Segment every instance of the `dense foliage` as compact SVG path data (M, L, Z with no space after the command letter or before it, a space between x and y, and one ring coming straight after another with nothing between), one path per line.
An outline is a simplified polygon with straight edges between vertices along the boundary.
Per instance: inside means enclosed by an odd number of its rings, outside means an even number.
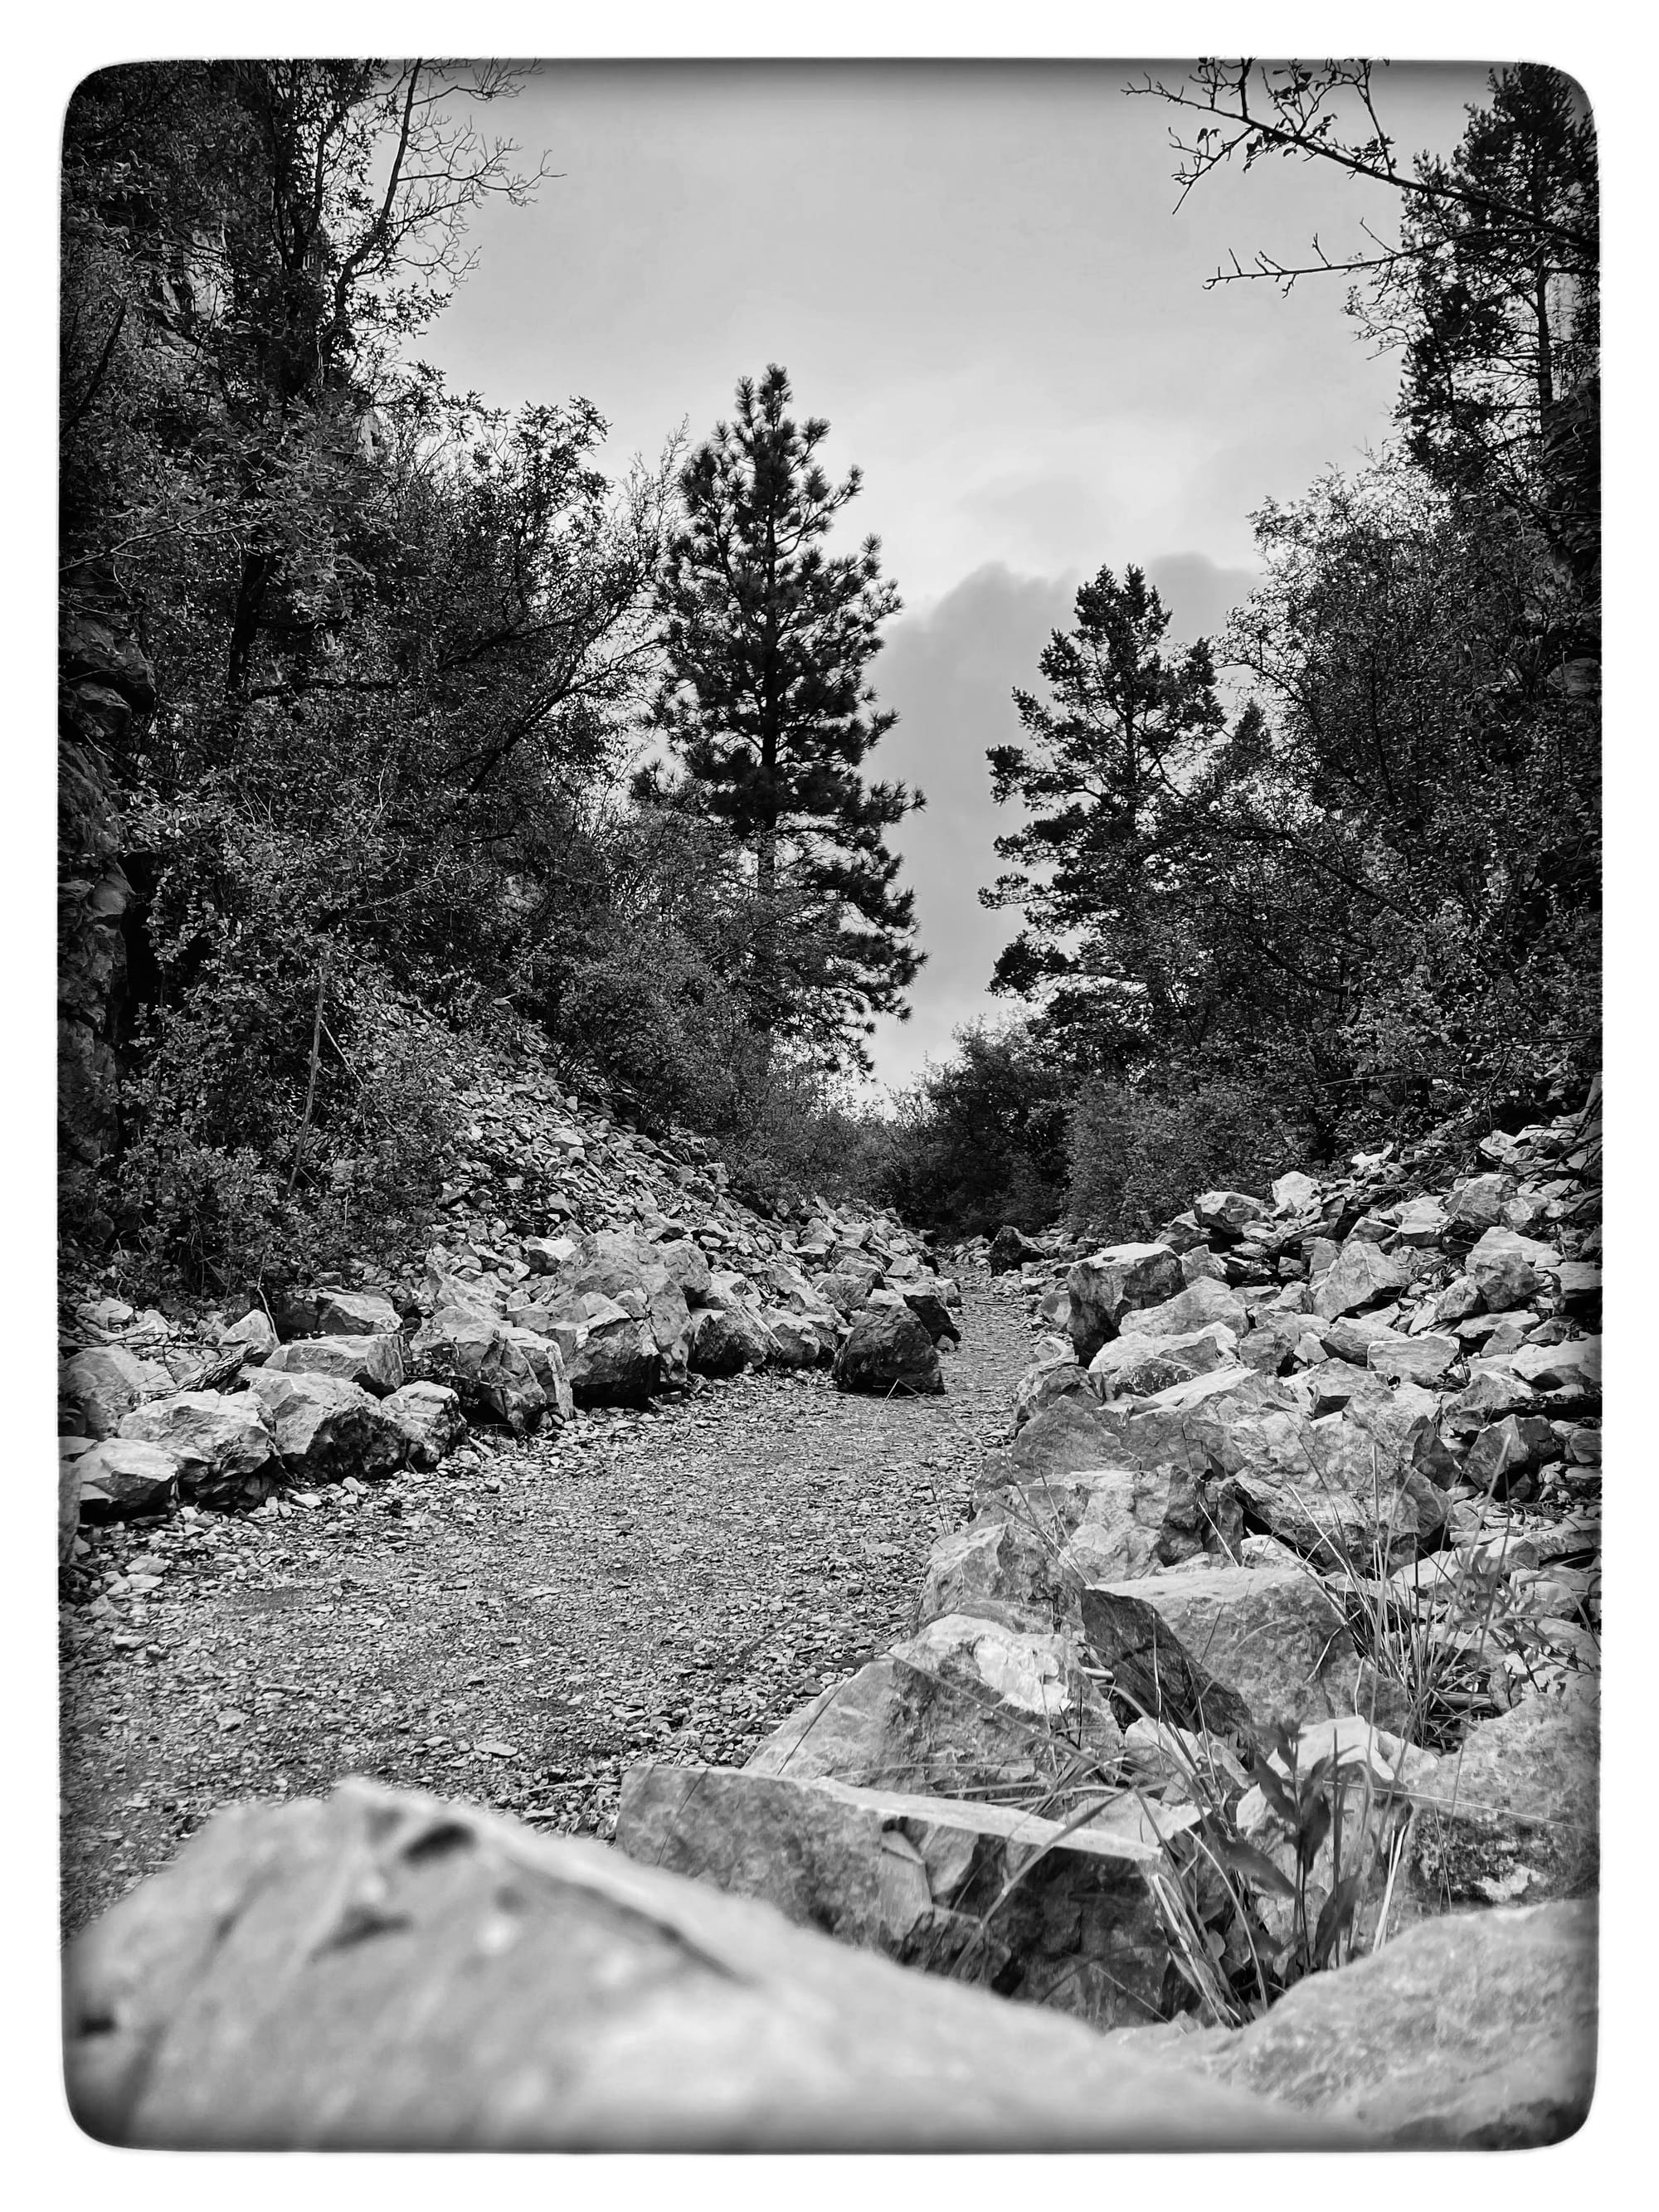
M993 982L1024 1002L1024 1026L1006 1041L1033 1106L1062 1084L1071 1101L1066 1173L1069 1214L1080 1227L1141 1232L1206 1182L1262 1182L1282 1166L1475 1110L1518 1123L1554 1091L1581 1090L1600 1060L1600 903L1596 187L1594 136L1580 94L1556 72L1528 65L1498 72L1453 156L1401 164L1378 120L1370 64L1206 64L1182 85L1143 88L1206 118L1180 149L1184 188L1232 157L1322 160L1400 193L1401 236L1296 269L1266 254L1212 281L1295 280L1339 268L1364 280L1348 297L1367 337L1401 349L1401 447L1254 517L1264 581L1216 639L1174 655L1163 643L1169 617L1139 569L1103 570L1078 592L1073 627L1054 633L1039 663L1048 694L1013 694L1025 741L989 753L994 796L1022 810L997 849L1019 865L981 895L1024 917ZM964 1040L957 1068L933 1072L917 1157L944 1142L980 1046ZM993 1148L1011 1123L1000 1105L978 1125Z
M413 343L465 269L465 218L490 194L520 200L537 181L483 125L519 82L507 66L288 61L145 64L100 71L76 92L64 138L62 563L68 675L100 678L67 701L73 791L101 795L66 823L67 881L107 799L131 898L121 923L125 978L115 995L120 1127L81 1145L64 1183L65 1230L75 1245L120 1248L149 1285L233 1286L416 1231L439 1191L465 1042L521 1022L544 1029L574 1079L609 1085L642 1117L693 1121L776 1176L803 1147L803 1047L831 1045L860 1006L895 1006L914 968L907 904L878 835L909 796L860 781L857 763L884 726L860 678L892 597L877 580L874 550L826 558L819 541L854 483L831 493L809 462L823 426L784 421L781 371L755 403L796 534L772 582L793 606L785 754L738 805L713 704L688 677L688 592L710 528L720 434L685 469L677 445L611 481L596 465L607 425L586 399L494 412L413 362ZM682 785L629 793L653 708L665 699L705 727ZM102 649L149 670L124 702L102 684Z

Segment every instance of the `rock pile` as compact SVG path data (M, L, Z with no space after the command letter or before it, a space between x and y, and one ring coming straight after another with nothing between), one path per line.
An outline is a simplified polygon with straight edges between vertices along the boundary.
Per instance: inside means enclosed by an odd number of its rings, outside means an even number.
M1063 1324L1018 1385L1013 1443L981 1471L972 1518L933 1549L912 1638L800 1710L739 1771L641 1766L627 1784L617 1843L893 1957L1164 2042L1162 2052L1404 2142L1523 2143L1571 2131L1589 2099L1594 1964L1595 1857L1600 1448L1599 1108L1577 1114L1481 1141L1473 1159L1447 1159L1443 1144L1362 1160L1342 1179L1285 1176L1269 1195L1208 1191L1151 1241L1079 1253L1003 1233L985 1258L1033 1303L1035 1325ZM1338 1800L1356 1962L1310 1978L1258 2027L1185 2034L1211 1993L1154 1900L1194 1823L1296 1894L1299 1798L1322 1775L1364 1796ZM1400 2094L1366 2032L1368 2007L1403 2021L1424 2002L1421 1960L1443 1965L1486 1996L1442 2014L1431 2096ZM1338 1886L1330 1839L1300 1869L1310 1926ZM1191 1894L1224 1968L1240 1935L1196 1879ZM1290 1941L1295 1913L1263 1881L1260 1924ZM1525 2061L1495 2063L1505 2019ZM1316 2020L1324 2060L1310 2060L1303 2016Z
M638 1406L759 1366L830 1367L838 1387L884 1395L944 1389L938 1346L956 1342L959 1287L929 1266L922 1244L890 1213L856 1214L816 1199L766 1218L732 1196L727 1169L695 1136L648 1136L568 1093L530 1056L462 1095L470 1120L441 1197L441 1237L399 1278L297 1285L234 1321L211 1313L188 1323L109 1297L82 1300L64 1316L60 1376L60 1550L70 1556L77 1522L152 1514L185 1499L201 1507L257 1506L288 1484L380 1479L405 1463L433 1467L465 1439L469 1422L503 1426L520 1437L592 1406Z
M1011 1443L979 1471L970 1519L934 1547L910 1635L787 1717L741 1769L645 1760L627 1778L612 1859L569 1856L470 1812L347 1786L325 1804L232 1813L84 1938L70 1981L77 2106L123 2140L208 2142L229 2113L260 2142L538 2145L623 2140L602 2065L571 2060L567 2020L598 2034L587 1992L621 1983L631 2144L703 2142L684 2081L727 2116L724 2142L846 2145L848 2085L858 2076L860 2141L898 2141L875 2080L903 2078L905 2111L931 2117L939 2074L1008 2084L982 2134L951 2103L951 2148L1020 2137L1036 2029L1079 2035L1103 2063L1164 2069L1194 2100L1176 2139L1196 2142L1221 2088L1248 2089L1264 2125L1293 2112L1376 2144L1523 2145L1559 2140L1583 2120L1594 2070L1600 1454L1599 1112L1587 1109L1450 1158L1447 1143L1361 1160L1341 1179L1285 1176L1269 1195L1213 1190L1146 1242L1033 1257L1002 1239L1003 1281L1060 1328L1018 1388ZM655 1152L630 1224L580 1223L515 1246L497 1223L434 1252L418 1297L393 1302L419 1381L396 1382L362 1311L307 1310L325 1357L235 1340L247 1387L193 1390L165 1339L131 1322L101 1340L125 1357L77 1369L85 1497L157 1476L137 1454L173 1455L198 1494L315 1449L359 1453L401 1397L531 1424L591 1395L674 1389L749 1360L786 1317L848 1387L927 1389L950 1293L886 1226L812 1216L798 1230L661 1210ZM691 2004L656 1996L658 1929L672 1925L685 1958L721 1966ZM326 1899L346 1916L336 1973L276 1937ZM952 1980L1021 2000L970 2059L950 2040L976 1997ZM459 2090L410 2019L476 2020ZM236 2048L215 2047L217 1975L263 1994ZM775 1991L792 1975L836 2036L832 2061ZM136 1974L132 1961L207 1956L208 1980Z

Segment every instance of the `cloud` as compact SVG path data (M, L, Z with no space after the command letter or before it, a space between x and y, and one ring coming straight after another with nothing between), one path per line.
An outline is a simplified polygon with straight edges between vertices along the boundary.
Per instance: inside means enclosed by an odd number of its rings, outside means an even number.
M911 994L914 1013L906 1024L885 1018L878 1022L874 1055L883 1081L903 1081L919 1071L925 1057L946 1055L957 1024L1006 1008L986 992L997 955L1018 927L1014 915L983 909L976 892L1000 871L993 840L1008 823L991 797L987 749L1019 735L1010 690L1037 681L1037 660L1051 631L1069 620L1078 578L1023 576L998 563L979 568L931 607L899 617L873 672L881 702L898 710L900 720L872 764L882 775L900 775L925 791L927 805L897 830L893 841L905 859L904 879L915 891L921 942L929 957Z
M1219 565L1203 553L1193 551L1150 560L1144 564L1149 581L1156 587L1171 616L1170 636L1187 642L1202 635L1213 642L1232 609L1242 603L1263 580L1259 571Z

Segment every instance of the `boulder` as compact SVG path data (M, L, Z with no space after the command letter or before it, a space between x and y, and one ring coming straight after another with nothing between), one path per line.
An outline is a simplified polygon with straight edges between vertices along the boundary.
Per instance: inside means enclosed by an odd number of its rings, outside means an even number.
M1306 1316L1297 1311L1275 1310L1258 1313L1244 1335L1237 1340L1237 1359L1270 1378L1285 1372L1295 1364L1297 1346L1306 1334Z
M735 1304L726 1310L701 1307L691 1318L687 1337L689 1364L694 1373L727 1376L777 1358L777 1341L757 1311L744 1304Z
M1508 1360L1472 1360L1468 1364L1468 1382L1444 1404L1442 1424L1449 1435L1472 1439L1508 1413L1530 1413L1537 1406L1537 1391L1519 1377Z
M381 1411L394 1425L403 1439L410 1465L421 1469L433 1469L467 1437L468 1431L457 1392L434 1382L417 1382L405 1385L382 1401Z
M1016 1433L1048 1406L1062 1397L1087 1389L1087 1370L1067 1352L1039 1359L1024 1370L1016 1385L1013 1398L1012 1416Z
M1274 1212L1279 1215L1298 1216L1312 1211L1320 1203L1321 1186L1314 1178L1298 1171L1292 1171L1275 1180L1270 1186Z
M1170 1300L1182 1287L1179 1256L1163 1243L1127 1243L1103 1249L1073 1265L1065 1279L1070 1299L1069 1330L1080 1362L1088 1363L1104 1343L1118 1334L1125 1314ZM1218 1316L1206 1315L1182 1327L1193 1329Z
M1082 1601L1084 1628L1090 1647L1115 1676L1115 1708L1193 1729L1236 1726L1242 1713L1257 1724L1291 1724L1370 1711L1371 1679L1362 1666L1341 1613L1315 1577L1304 1570L1240 1565L1160 1576L1085 1590ZM1378 1719L1392 1717L1379 1699Z
M1462 1357L1462 1348L1455 1338L1432 1333L1408 1336L1392 1333L1371 1339L1366 1348L1366 1364L1370 1372L1387 1380L1407 1380L1423 1387L1443 1383L1450 1368Z
M267 1370L325 1375L351 1382L375 1396L386 1396L402 1387L404 1378L404 1359L400 1337L383 1332L367 1335L337 1334L294 1340L273 1351L264 1363Z
M124 1417L119 1431L121 1438L161 1445L179 1462L179 1493L185 1498L222 1496L274 1469L276 1450L274 1425L259 1399L251 1391L233 1395L210 1392L185 1392L139 1407Z
M447 2150L1024 2151L1340 2147L1352 2138L1136 2052L1078 2022L903 1968L787 1922L777 1911L644 1864L592 1841L547 1837L480 1808L349 1780L326 1799L222 1810L179 1855L76 1939L66 1964L65 2061L70 2110L97 2141L154 2148Z
M1183 1335L1123 1334L1103 1346L1089 1364L1090 1388L1102 1399L1147 1395L1236 1362L1239 1341L1233 1330L1224 1323L1215 1323Z
M1238 2030L1209 2030L1161 2046L1164 2061L1327 2118L1353 2123L1376 2144L1419 2149L1531 2148L1566 2139L1583 2123L1595 2081L1597 2013L1595 1905L1589 1899L1528 1908L1451 1914L1410 1926L1372 1955L1302 1979L1261 2018Z
M285 1334L311 1336L331 1334L357 1335L398 1333L401 1325L395 1308L384 1294L319 1287L289 1294L280 1307Z
M1500 1497L1506 1495L1511 1485L1559 1454L1559 1446L1549 1420L1540 1415L1510 1415L1479 1431L1465 1456L1462 1472L1464 1481L1479 1490Z
M99 1442L69 1438L60 1441L60 1465L79 1519L90 1523L122 1519L165 1510L177 1498L182 1461L175 1451L158 1444L117 1437Z
M1482 1303L1480 1287L1468 1274L1459 1274L1413 1311L1407 1323L1408 1333L1441 1328L1449 1324L1454 1325L1479 1312Z
M1012 1224L1003 1224L991 1240L987 1256L988 1267L993 1274L1013 1272L1028 1262L1042 1261L1048 1256L1042 1249Z
M685 1291L663 1255L670 1248L649 1244L623 1232L602 1232L579 1239L574 1255L556 1275L549 1304L556 1318L593 1321L599 1310L586 1302L599 1298L619 1309L633 1321L647 1323L659 1371L645 1392L682 1384L688 1370L690 1315ZM706 1262L699 1274L683 1253L678 1258L678 1273L699 1285L702 1295L707 1297L710 1279ZM580 1402L598 1385L595 1380L585 1379L577 1395ZM536 1328L535 1320L523 1316L520 1325Z
M1425 1194L1413 1198L1401 1209L1395 1231L1401 1243L1420 1249L1442 1245L1452 1224L1448 1210L1437 1197Z
M1308 1411L1316 1418L1341 1410L1356 1396L1373 1386L1369 1367L1338 1358L1328 1358L1304 1370L1296 1385L1304 1396Z
M522 1248L525 1260L532 1275L555 1275L574 1257L576 1248L574 1240L568 1237L530 1237L523 1240Z
M1468 1275L1476 1283L1489 1312L1504 1312L1524 1304L1541 1289L1545 1275L1559 1268L1560 1255L1554 1249L1505 1228L1489 1228L1470 1250L1465 1264Z
M1060 1623L1081 1630L1081 1591L1091 1583L1138 1577L1207 1555L1231 1559L1242 1534L1238 1508L1227 1487L1206 1482L1183 1468L1126 1468L1067 1474L1005 1488L967 1527L939 1540L932 1552L917 1618L922 1621L953 1612L995 1619L1018 1628L1046 1631Z
M906 1305L895 1308L866 1309L857 1316L851 1333L836 1353L831 1370L836 1387L842 1390L888 1396L941 1394L945 1389L937 1349L925 1326Z
M370 1479L392 1474L404 1462L407 1448L399 1425L386 1415L377 1400L352 1382L330 1375L287 1372L267 1365L251 1377L250 1394L259 1400L271 1422L278 1452L292 1474L315 1480Z
M1400 1905L1402 1920L1472 1906L1517 1903L1533 1905L1595 1893L1599 1875L1600 1685L1596 1675L1571 1675L1564 1697L1524 1697L1506 1712L1474 1727L1455 1753L1445 1759L1432 1787L1417 1794L1418 1809L1404 1865Z
M1231 1560L1243 1530L1237 1499L1226 1486L1207 1482L1187 1468L1166 1467L1103 1471L1079 1478L1060 1490L1058 1517L1065 1535L1057 1559L1065 1596L1065 1618L1081 1628L1081 1592L1090 1584L1129 1581L1210 1555Z
M1270 1208L1257 1198L1233 1190L1211 1190L1201 1194L1193 1200L1192 1211L1200 1227L1228 1243L1235 1242L1250 1224L1266 1218Z
M1332 1322L1318 1323L1317 1336L1324 1354L1369 1367L1370 1346L1376 1342L1394 1342L1402 1333L1397 1327L1402 1310L1398 1305L1390 1304L1373 1313L1343 1316Z
M487 1313L447 1304L433 1315L416 1334L410 1351L425 1379L439 1382L455 1390L464 1409L478 1418L501 1422L518 1436L537 1425L553 1402L541 1378L560 1358L553 1343Z
M256 1307L236 1321L217 1330L214 1341L223 1349L242 1348L247 1364L260 1364L276 1347L278 1338L270 1319L262 1308Z
M1551 1346L1529 1342L1508 1355L1508 1365L1523 1382L1539 1391L1570 1390L1578 1394L1598 1394L1601 1384L1601 1339L1598 1336L1569 1339Z
M158 1361L146 1358L118 1346L106 1345L82 1349L64 1364L60 1377L60 1394L80 1407L86 1434L97 1440L118 1433L123 1419L135 1407L173 1393L176 1386L170 1370Z
M957 1345L961 1340L961 1333L942 1298L936 1291L929 1290L913 1290L907 1287L903 1292L903 1301L921 1323L935 1344L946 1337Z
M608 1404L643 1407L668 1381L660 1346L648 1319L636 1318L613 1302L595 1295L570 1304L579 1310L572 1318L569 1340L556 1333L574 1402L581 1406Z
M860 1786L962 1795L1000 1785L1054 1785L1084 1762L1110 1771L1121 1747L1121 1732L1082 1668L1074 1641L1064 1635L1019 1631L983 1618L953 1615L936 1620L786 1719L746 1762L749 1771L805 1778L825 1775Z
M866 1307L872 1291L881 1285L882 1278L878 1270L833 1270L817 1278L817 1288L824 1302L843 1316L853 1317Z
M793 1369L808 1368L822 1364L833 1358L837 1340L834 1325L789 1310L771 1307L758 1316L762 1325L769 1334L771 1347L767 1356L778 1365Z
M1241 1337L1249 1326L1249 1307L1232 1287L1205 1276L1195 1280L1167 1298L1125 1313L1120 1325L1122 1334L1154 1337L1185 1337L1219 1325Z
M1002 1996L1056 2006L1103 2029L1162 2019L1176 1996L1167 1937L1147 1872L1159 1863L1158 1843L1133 1826L1070 1827L1017 1808L717 1768L648 1764L633 1766L623 1783L615 1840L634 1859L775 1905L790 1921L966 1983L993 1985Z
M1327 1321L1377 1305L1410 1286L1416 1272L1416 1259L1409 1251L1386 1254L1376 1242L1352 1237L1342 1245L1334 1263L1313 1286L1313 1312Z
M1471 1236L1492 1227L1504 1225L1504 1206L1516 1190L1515 1177L1501 1171L1474 1175L1455 1183L1446 1195L1443 1210L1449 1221Z
M1036 1518L987 1510L967 1526L941 1537L931 1550L915 1616L917 1626L952 1615L993 1620L1024 1632L1051 1633L1065 1613L1064 1580L1056 1539Z

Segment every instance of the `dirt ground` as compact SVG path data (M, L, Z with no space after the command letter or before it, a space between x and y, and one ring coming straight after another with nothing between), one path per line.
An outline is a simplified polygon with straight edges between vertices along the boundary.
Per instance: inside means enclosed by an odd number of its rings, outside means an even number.
M173 1857L183 1838L228 1801L319 1794L349 1773L484 1803L556 1830L610 1835L622 1774L640 1757L738 1764L788 1712L908 1632L928 1549L966 1516L969 1485L986 1452L1011 1433L1011 1391L1032 1345L1024 1303L966 1279L961 1351L945 1354L945 1397L888 1401L841 1395L823 1373L746 1375L647 1414L598 1413L523 1443L487 1431L437 1470L352 1490L321 1486L239 1518L203 1512L85 1532L88 1552L68 1576L62 1647L64 1920L70 1932Z

